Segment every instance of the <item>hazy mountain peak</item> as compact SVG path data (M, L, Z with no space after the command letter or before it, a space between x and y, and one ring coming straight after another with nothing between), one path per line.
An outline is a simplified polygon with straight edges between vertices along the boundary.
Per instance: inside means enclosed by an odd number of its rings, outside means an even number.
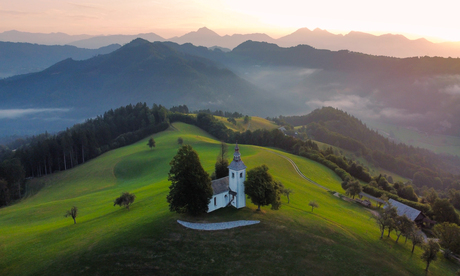
M200 28L196 31L188 33L181 37L193 36L200 35L198 36L207 37L212 36L221 37L218 34L211 30L206 27L201 27L203 28Z
M131 47L135 47L146 44L150 44L150 42L144 39L141 38L137 38L133 40L124 46L122 47L124 48Z

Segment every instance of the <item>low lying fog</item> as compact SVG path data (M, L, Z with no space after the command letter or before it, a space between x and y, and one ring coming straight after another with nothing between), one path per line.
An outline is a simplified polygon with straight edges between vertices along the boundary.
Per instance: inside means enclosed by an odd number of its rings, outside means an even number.
M428 77L410 78L388 78L367 74L348 73L291 67L250 66L252 67L236 69L239 75L255 85L265 90L267 94L289 102L292 108L281 115L303 115L323 106L332 106L348 112L362 120L374 120L404 126L416 127L435 132L448 132L453 125L460 125L459 117L460 113L460 76L444 75Z

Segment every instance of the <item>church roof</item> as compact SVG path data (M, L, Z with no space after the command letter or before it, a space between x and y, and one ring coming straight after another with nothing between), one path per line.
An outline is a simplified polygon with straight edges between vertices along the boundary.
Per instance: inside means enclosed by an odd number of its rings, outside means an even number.
M241 159L241 156L239 150L238 144L236 144L235 148L234 157L228 168L236 171L242 170L247 168Z
M396 207L398 216L402 216L405 215L410 219L413 221L418 217L421 212L421 211L418 210L404 204L395 200L391 199L390 198L388 202L392 205L390 206Z
M228 176L218 179L212 181L211 184L213 191L213 195L216 195L225 192L229 190L229 177Z

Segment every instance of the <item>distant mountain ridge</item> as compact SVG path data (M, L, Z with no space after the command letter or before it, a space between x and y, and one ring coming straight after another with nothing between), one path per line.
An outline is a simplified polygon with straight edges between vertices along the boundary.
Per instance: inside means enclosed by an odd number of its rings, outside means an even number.
M90 38L90 35L70 35L63 33L36 33L24 32L13 30L7 31L0 33L0 41L8 42L12 42L33 43L45 45L62 45L70 43L74 41ZM108 46L109 45L103 45Z
M41 34L23 33L15 31L0 33L0 41L27 42L45 44L68 44L83 48L98 48L112 44L125 44L137 37L145 39L151 42L158 41L172 41L180 44L191 43L197 46L211 47L216 46L232 49L248 40L263 42L274 43L282 47L291 47L304 44L320 49L339 50L346 50L374 55L380 55L394 57L430 56L451 57L460 57L460 42L452 42L434 43L422 38L421 39L411 40L401 35L394 34L374 35L361 32L352 31L345 35L339 34L333 34L325 30L302 28L288 35L276 39L262 33L225 35L221 36L208 28L204 27L197 30L183 35L170 38L165 38L153 33L131 35L83 36L69 36L61 33L53 34Z

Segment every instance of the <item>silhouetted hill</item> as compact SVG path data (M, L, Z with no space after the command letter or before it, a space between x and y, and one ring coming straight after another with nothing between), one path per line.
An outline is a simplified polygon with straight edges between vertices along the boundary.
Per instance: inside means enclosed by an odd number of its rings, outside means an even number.
M56 45L52 46L25 43L0 42L0 78L3 78L15 75L36 72L43 70L56 63L65 59L70 58L77 60L83 60L102 54L107 54L121 47L120 45L111 45L93 50L78 48L74 46L60 46Z
M218 46L232 49L245 41L249 40L270 42L274 42L275 40L269 36L265 34L258 33L250 34L237 34L221 36L209 29L205 27L203 27L194 32L190 32L184 35L179 37L174 37L167 40L170 41L181 44L190 43L194 45L201 46L209 47Z
M106 45L117 44L124 45L137 38L141 38L146 40L150 42L160 41L164 41L165 39L158 35L154 33L142 33L144 34L130 35L116 35L98 36L76 41L67 44L81 48L85 48L94 49L102 47Z

